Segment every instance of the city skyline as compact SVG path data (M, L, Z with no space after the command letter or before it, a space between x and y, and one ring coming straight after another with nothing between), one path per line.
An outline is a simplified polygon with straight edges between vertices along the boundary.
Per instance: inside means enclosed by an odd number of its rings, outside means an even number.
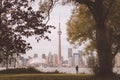
M38 44L37 41L36 42L35 37L31 37L26 40L32 44L30 45L34 48L32 50L28 51L27 52L27 56L31 55L31 56L35 53L39 54L40 56L42 53L46 54L46 53L48 54L50 52L57 54L58 54L58 35L59 19L60 17L61 29L62 33L61 38L61 44L62 42L61 47L61 53L62 53L61 55L65 57L66 60L67 58L67 50L68 48L72 48L73 46L68 43L70 42L67 42L66 37L67 39L66 28L66 24L69 18L70 18L71 12L73 8L71 5L61 6L63 5L60 5L56 6L53 10L50 15L50 19L48 23L50 25L52 25L56 27L56 29L51 29L51 34L48 34L49 38L50 36L51 41L45 40L40 40ZM38 7L36 2L33 6L34 6L36 10ZM84 48L84 44L83 46L78 49L82 50ZM63 12L66 11L66 13Z
M13 80L19 79L20 80L35 80L44 79L49 80L47 79L54 80L58 79L61 80L80 80L84 79L89 80L120 80L120 29L119 25L120 25L119 21L120 17L120 0L62 0L0 0L1 7L0 31L0 80L10 79Z

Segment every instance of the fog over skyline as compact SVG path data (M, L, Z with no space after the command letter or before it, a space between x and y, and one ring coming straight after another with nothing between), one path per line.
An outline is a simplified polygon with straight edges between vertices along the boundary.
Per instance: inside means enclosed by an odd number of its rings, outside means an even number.
M48 34L48 35L51 40L52 41L44 40L43 39L39 41L39 44L35 39L35 37L31 37L27 39L27 42L31 42L30 43L32 47L32 50L26 52L28 53L25 55L29 56L33 56L35 54L39 54L37 55L41 56L41 54L46 54L47 56L50 51L52 54L58 54L58 30L59 22L59 18L60 16L61 31L62 31L61 40L61 48L62 52L61 53L64 58L67 59L68 55L68 48L72 48L73 46L69 44L67 40L66 41L67 36L66 29L67 28L66 24L70 17L71 13L73 7L70 5L64 5L66 6L60 5L56 5L51 14L50 15L50 19L48 24L56 27L56 29L51 29L51 34ZM36 3L32 6L34 6L34 9L38 9L39 5L38 7L38 3ZM78 49L82 50L84 47L85 46L82 46Z

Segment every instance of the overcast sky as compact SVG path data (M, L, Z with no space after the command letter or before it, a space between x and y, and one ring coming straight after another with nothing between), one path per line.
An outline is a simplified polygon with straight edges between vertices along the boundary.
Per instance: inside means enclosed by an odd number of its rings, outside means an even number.
M52 32L49 36L51 40L52 41L44 40L40 40L40 41L38 44L37 41L33 38L35 37L31 37L26 40L31 43L32 48L33 49L27 52L27 57L28 55L32 56L36 53L37 54L40 56L42 55L40 54L44 54L48 55L49 51L50 52L54 54L58 54L58 32L57 34L59 22L59 18L60 16L61 29L62 33L61 38L61 43L62 53L62 57L63 55L65 59L67 59L68 53L68 48L72 48L72 46L67 42L66 37L67 39L66 30L66 23L69 19L71 14L72 8L72 6L68 5L65 6L57 5L53 10L51 14L49 24L54 26L57 28L55 29L51 29L51 33ZM39 3L35 3L34 6L35 10L36 9L38 8L37 4ZM84 48L83 47L83 46L79 48L80 49Z

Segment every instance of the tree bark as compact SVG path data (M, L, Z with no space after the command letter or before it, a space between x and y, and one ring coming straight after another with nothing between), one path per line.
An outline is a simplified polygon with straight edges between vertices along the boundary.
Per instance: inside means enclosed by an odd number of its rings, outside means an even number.
M103 77L106 76L111 76L113 72L112 71L113 66L112 63L112 50L111 45L112 47L111 42L111 37L109 32L109 28L105 25L105 14L104 7L102 1L98 0L98 3L96 3L95 14L94 16L96 24L96 42L98 55L99 65L98 71L98 75Z
M97 22L96 35L97 50L98 54L99 66L99 74L102 75L110 75L112 72L112 57L111 44L109 38L109 36L106 29L104 24L100 22Z

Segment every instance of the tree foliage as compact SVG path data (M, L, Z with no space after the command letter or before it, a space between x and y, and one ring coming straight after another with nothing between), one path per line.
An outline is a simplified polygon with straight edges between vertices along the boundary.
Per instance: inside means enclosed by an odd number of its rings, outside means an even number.
M50 13L51 13L53 9L56 5L59 0L40 0L39 4L39 8L43 13L44 11L44 15L46 19L46 24L50 19Z
M78 45L83 43L85 41L89 39L89 40L93 40L91 42L91 45L87 45L89 46L85 49L90 50L88 49L93 50L93 48L96 48L95 45L96 36L95 35L96 30L95 29L95 24L92 15L90 11L87 7L88 6L82 5L80 5L76 10L76 7L74 11L73 9L73 12L71 16L71 17L67 23L67 33L68 37L67 39L71 44L75 44L77 43ZM119 4L120 2L117 0L112 8L112 10L109 15L108 20L108 21L110 21L105 24L110 27L112 39L112 45L113 53L115 53L115 54L119 52L120 48L119 49L120 45L119 47L120 43L120 36L119 31L120 33L120 26L119 28L120 22L119 24L120 14L119 16L120 12L120 11L118 11L119 6L120 6Z
M29 43L26 43L25 39L24 41L22 37L23 36L27 36L25 37L33 36L37 36L36 38L38 42L41 38L50 40L46 33L51 33L50 28L54 28L53 26L49 25L47 25L44 21L45 19L44 12L39 10L40 11L35 11L30 4L31 4L35 1L33 0L0 0L0 57L6 56L5 57L8 62L8 57L13 55L14 54L26 53L26 49L27 50L31 49L31 47Z
M67 40L72 44L76 44L77 42L78 45L81 44L89 39L94 40L95 40L95 33L94 35L95 31L95 27L92 16L88 8L84 5L79 5L81 6L76 9L75 7L75 11L74 9L72 15L67 23L67 33L68 37Z

